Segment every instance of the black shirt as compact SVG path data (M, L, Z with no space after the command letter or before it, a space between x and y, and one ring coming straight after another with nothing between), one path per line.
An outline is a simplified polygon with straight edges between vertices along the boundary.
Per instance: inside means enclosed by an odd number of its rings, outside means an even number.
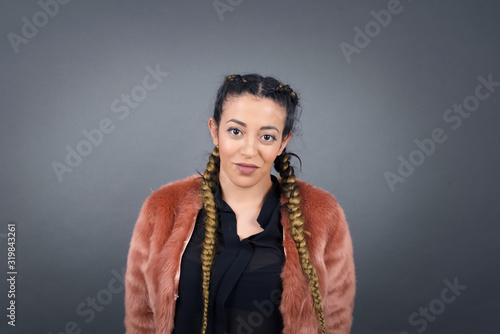
M240 241L237 231L235 214L228 204L221 197L220 185L218 182L214 197L220 216L217 233L216 255L210 283L210 295L207 334L238 333L282 333L283 321L279 308L282 290L282 282L280 275L285 259L283 247L283 230L280 221L280 191L278 179L272 174L273 186L262 207L257 220L263 230ZM202 208L198 214L196 224L191 238L182 257L179 287L179 296L177 300L173 332L179 334L200 333L203 311L202 284L201 253L205 230L205 212Z

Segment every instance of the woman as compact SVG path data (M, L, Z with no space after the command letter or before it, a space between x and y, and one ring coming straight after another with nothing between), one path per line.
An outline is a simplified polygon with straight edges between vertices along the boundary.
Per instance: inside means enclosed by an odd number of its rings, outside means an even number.
M143 204L131 239L125 282L125 325L128 334L137 333L345 333L350 332L355 291L355 274L351 239L343 211L331 194L295 178L286 149L297 117L298 96L292 89L273 78L251 74L227 76L218 91L213 117L207 122L215 146L202 176L196 175L168 184L153 192ZM270 173L273 166L280 175L280 180Z

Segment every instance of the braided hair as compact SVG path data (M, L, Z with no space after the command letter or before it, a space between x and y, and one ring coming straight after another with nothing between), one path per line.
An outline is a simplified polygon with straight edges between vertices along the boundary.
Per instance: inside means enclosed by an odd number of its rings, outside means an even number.
M299 188L296 184L295 172L289 161L292 154L284 151L274 160L274 167L281 177L280 187L287 200L287 206L290 223L290 231L297 248L302 270L307 280L313 299L313 305L322 328L322 332L326 333L321 297L319 289L317 272L310 259L305 236L310 233L304 230L304 220L300 206L301 198ZM263 77L257 74L242 75L234 74L226 77L217 94L213 116L218 126L220 123L223 105L227 98L248 94L260 97L271 99L286 110L286 115L283 138L287 137L291 133L298 118L298 97L289 85L284 85L274 78L270 77ZM202 197L204 209L206 213L205 224L205 236L203 244L201 257L202 263L203 311L202 326L202 334L206 334L208 319L209 291L211 272L214 262L216 239L216 230L218 225L219 217L214 199L215 189L219 175L220 159L218 147L214 147L202 177Z

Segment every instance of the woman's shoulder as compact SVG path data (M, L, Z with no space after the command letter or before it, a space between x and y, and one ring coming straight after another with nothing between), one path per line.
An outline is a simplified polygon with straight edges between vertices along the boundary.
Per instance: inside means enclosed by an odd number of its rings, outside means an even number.
M198 174L194 174L185 178L167 183L163 185L158 189L153 191L145 201L145 204L151 209L155 209L169 207L175 207L176 204L183 203L190 200L191 202L200 198L201 180L201 176Z
M303 204L306 204L313 207L317 210L330 210L334 208L340 207L334 195L324 189L299 179L297 179L296 183L299 189Z
M317 228L325 228L326 224L332 232L342 225L346 225L345 216L344 212L334 195L329 192L328 191L301 180L297 179L296 183L299 187L301 199L301 209L308 227L312 229Z

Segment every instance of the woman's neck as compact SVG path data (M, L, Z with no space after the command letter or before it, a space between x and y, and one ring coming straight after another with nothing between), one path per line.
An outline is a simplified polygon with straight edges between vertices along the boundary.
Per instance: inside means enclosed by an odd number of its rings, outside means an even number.
M219 178L221 189L222 198L233 210L237 208L244 209L254 208L256 207L261 208L266 198L273 186L273 183L270 175L253 186L246 188L240 187L232 182L228 177L220 173Z

